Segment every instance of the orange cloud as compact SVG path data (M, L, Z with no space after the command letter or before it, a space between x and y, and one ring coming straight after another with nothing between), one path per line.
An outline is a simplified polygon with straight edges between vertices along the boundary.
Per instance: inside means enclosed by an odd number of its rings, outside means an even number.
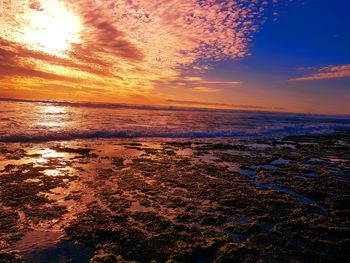
M243 57L249 54L248 46L254 34L260 27L266 1L248 1L234 0L226 1L204 0L156 0L152 1L144 0L30 0L11 0L2 6L0 20L0 82L20 87L28 86L57 87L61 85L66 89L70 86L77 91L83 87L87 92L102 88L116 95L146 96L152 92L157 82L164 80L170 83L174 80L178 85L185 70L192 69L200 72L208 68L208 62ZM235 82L228 83L208 82L201 79L195 84L194 90L205 92L214 91L214 84L235 85ZM184 79L184 83L194 83L193 79Z
M220 89L208 87L195 87L194 86L193 91L205 93L211 93L220 91Z
M316 80L333 79L337 78L350 77L350 64L346 64L348 65L333 66L329 66L321 68L315 73L311 74L311 75L293 79L290 80L295 81L307 81Z
M223 81L215 80L207 80L201 77L180 77L182 78L177 78L169 80L163 80L165 79L154 81L155 85L160 88L165 87L170 87L175 89L179 89L179 88L200 92L207 93L218 92L222 90L223 88L227 88L238 87L236 86L242 82L237 81L229 81L221 80Z
M167 102L176 105L198 106L202 107L205 106L205 107L226 108L232 109L233 108L251 110L259 110L274 111L278 110L279 111L285 110L284 108L276 107L267 107L254 105L240 104L231 104L215 102L208 102L196 101L182 100L178 100L168 99Z

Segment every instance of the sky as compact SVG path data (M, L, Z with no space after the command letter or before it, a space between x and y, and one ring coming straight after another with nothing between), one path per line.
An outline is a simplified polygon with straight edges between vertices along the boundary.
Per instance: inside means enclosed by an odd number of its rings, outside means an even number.
M350 114L350 15L350 0L152 0L0 0L0 97L7 98L62 100L201 107L334 114Z

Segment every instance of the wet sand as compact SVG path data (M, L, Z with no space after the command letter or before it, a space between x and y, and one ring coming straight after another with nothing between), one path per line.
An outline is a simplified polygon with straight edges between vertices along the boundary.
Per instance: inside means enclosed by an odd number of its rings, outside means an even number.
M225 139L168 140L162 139L108 139L53 142L31 144L7 143L0 144L0 262L26 262L30 263L51 262L121 262L125 261L156 262L288 262L332 261L343 262L350 260L350 220L350 133L345 131L332 135L297 136L280 139L245 141Z

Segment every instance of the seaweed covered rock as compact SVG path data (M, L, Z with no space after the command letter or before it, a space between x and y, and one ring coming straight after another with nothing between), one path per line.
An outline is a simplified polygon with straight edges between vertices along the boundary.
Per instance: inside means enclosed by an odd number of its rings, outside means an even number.
M229 243L228 243L223 246L220 249L215 259L215 263L221 263L242 262L256 262L257 259L254 255L254 251L246 245L245 244Z
M22 261L21 257L17 255L17 253L12 251L8 251L2 250L0 247L0 262L3 263L21 263Z

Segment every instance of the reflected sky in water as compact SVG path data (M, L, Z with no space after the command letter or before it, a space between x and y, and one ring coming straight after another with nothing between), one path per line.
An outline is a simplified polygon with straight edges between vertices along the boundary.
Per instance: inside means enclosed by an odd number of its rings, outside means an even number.
M233 137L272 136L331 131L335 128L350 127L350 116L333 116L289 114L260 112L236 111L190 110L159 109L105 104L100 105L64 103L22 102L0 101L0 141L9 142L22 142L47 141L94 138L127 137L160 137L169 138L184 137L188 138L199 137L211 138L216 137Z
M38 126L46 126L47 128L58 127L62 127L67 125L67 117L68 111L66 107L44 105L38 107L40 111L41 115L40 118L37 123Z
M19 159L13 155L9 154L0 154L0 171L4 170L8 165L17 165L32 164L36 168L40 168L45 175L50 176L61 176L67 174L71 170L66 161L70 158L74 157L74 154L63 152L59 152L55 150L48 147L46 148L34 147L24 155L24 157ZM18 144L13 146L18 148ZM67 145L66 143L61 145Z

